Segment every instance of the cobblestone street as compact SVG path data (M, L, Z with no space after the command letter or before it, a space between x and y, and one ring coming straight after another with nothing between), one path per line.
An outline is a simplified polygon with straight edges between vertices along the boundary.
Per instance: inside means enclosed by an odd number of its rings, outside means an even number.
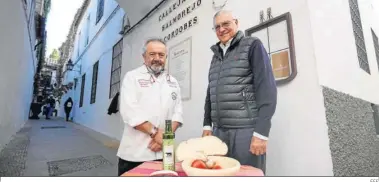
M44 120L29 120L19 132L12 137L12 139L0 153L0 176L4 177L11 176L117 176L117 159L116 155L117 145L117 141L109 138L101 134L87 128L71 122L65 122L60 119Z

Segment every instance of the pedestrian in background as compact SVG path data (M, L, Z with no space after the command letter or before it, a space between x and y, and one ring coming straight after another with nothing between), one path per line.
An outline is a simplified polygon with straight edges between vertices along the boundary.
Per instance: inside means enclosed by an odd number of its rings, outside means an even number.
M71 112L73 105L73 101L71 97L69 97L64 104L64 108L66 116L66 121L69 121L70 112Z

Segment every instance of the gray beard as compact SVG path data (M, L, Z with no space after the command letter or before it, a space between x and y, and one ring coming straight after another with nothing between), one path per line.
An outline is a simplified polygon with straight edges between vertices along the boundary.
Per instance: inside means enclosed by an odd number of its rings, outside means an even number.
M164 71L164 67L162 65L158 65L154 64L155 65L152 65L149 67L151 72L156 75L157 75L163 72Z

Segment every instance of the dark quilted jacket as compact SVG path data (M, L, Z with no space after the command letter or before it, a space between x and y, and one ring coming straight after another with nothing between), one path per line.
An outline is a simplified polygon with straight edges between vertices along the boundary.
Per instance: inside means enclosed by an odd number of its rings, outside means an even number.
M239 31L231 43L224 57L222 50L219 46L219 43L211 47L211 48L214 53L209 72L209 82L205 107L205 116L204 125L209 125L211 121L214 126L226 128L239 128L256 127L258 114L258 109L254 84L254 75L251 63L250 50L254 41L259 40L252 37L245 37L241 31ZM267 136L269 132L262 132L262 134ZM270 128L270 123L268 123L266 127ZM276 89L275 91L275 102L276 100Z

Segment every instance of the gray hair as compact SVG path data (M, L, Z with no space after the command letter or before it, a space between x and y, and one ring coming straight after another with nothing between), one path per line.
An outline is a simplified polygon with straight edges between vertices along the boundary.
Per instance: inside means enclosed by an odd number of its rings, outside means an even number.
M215 25L215 21L216 17L217 17L221 14L225 14L223 13L227 14L231 14L234 19L238 19L237 18L233 13L233 11L225 9L221 9L223 10L218 10L220 11L216 12L213 18L213 25Z
M156 37L152 37L154 38L150 38L146 40L142 49L142 55L144 55L146 53L147 49L147 45L151 42L159 42L163 44L164 46L165 44L166 50L167 53L167 48L166 43L163 39Z

